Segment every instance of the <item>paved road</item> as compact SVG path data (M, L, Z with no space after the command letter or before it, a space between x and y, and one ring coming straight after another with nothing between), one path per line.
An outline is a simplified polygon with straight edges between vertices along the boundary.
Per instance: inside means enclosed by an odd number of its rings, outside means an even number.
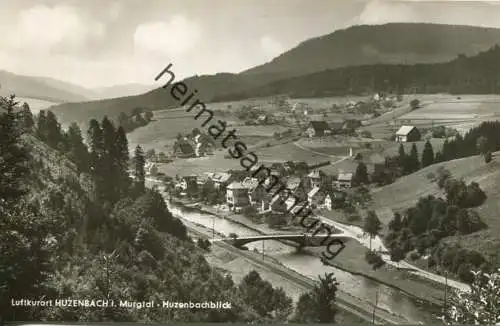
M445 285L447 283L448 286L464 291L470 291L470 286L464 283L448 279L448 280L441 276L421 269L405 261L398 262L400 264L390 261L390 255L384 254L381 256L387 264L402 268L410 269L410 272L420 276ZM360 227L345 225L320 215L317 217L320 218L322 222L332 225L340 230L344 233L349 235L354 239L367 248L369 248L369 237L363 235L363 232ZM372 248L381 250L388 253L388 249L384 245L381 239L378 236L372 239Z

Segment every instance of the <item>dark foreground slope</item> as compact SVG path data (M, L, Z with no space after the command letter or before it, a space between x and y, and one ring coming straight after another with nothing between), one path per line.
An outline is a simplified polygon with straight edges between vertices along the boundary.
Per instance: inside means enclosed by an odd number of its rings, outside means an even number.
M100 162L97 168L86 172L85 164L74 164L74 159L81 163L86 151L75 127L63 139L57 135L57 129L49 128L32 132L33 122L30 118L14 119L4 114L0 116L0 227L0 313L6 321L104 321L165 322L170 321L241 322L274 320L258 314L231 279L212 269L203 257L203 252L190 239L183 224L171 215L159 193L145 189L131 180L122 180L121 198L112 197L105 185L116 184L115 180L103 178L107 165L116 164L116 170L108 174L110 178L119 170L126 171L127 167L119 160L117 151L92 151L88 162ZM164 300L185 302L230 301L233 309L223 310L164 309L156 307L148 309L129 309L117 307L119 300L137 301ZM37 299L43 300L68 299L113 299L117 304L113 307L21 307L12 305L12 300ZM112 146L109 141L111 126L103 122L104 142L96 146ZM20 130L26 131L19 139Z

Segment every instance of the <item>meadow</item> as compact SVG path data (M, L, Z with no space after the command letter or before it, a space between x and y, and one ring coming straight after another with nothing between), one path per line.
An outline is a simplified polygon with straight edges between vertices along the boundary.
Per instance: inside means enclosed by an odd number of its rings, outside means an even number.
M42 110L49 108L51 106L59 104L59 103L43 100L30 98L20 97L16 97L16 102L17 100L20 104L24 102L28 103L33 114L38 114L39 111Z
M500 250L500 240L498 236L500 229L500 195L498 191L498 185L500 181L500 152L496 152L492 162L486 164L481 156L474 156L431 165L412 174L401 178L392 184L372 190L373 201L370 208L376 211L381 221L387 225L392 218L394 211L401 211L414 205L420 197L431 195L440 196L445 195L429 177L431 173L435 174L438 168L443 167L449 170L456 179L462 179L467 183L474 181L478 183L487 196L485 203L475 209L488 226L488 230L465 236L460 237L467 244L467 248L480 251L496 249Z

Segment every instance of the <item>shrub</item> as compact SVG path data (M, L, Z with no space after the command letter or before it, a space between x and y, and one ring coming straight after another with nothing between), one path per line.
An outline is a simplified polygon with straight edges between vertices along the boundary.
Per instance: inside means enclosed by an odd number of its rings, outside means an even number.
M414 261L415 260L417 260L422 256L418 253L420 252L414 251L413 251L409 254L409 258Z
M368 250L365 254L365 259L368 263L369 264L373 266L371 267L375 270L383 266L385 263L380 254L372 250Z
M488 151L489 152L485 153L484 157L485 163L488 163L492 161L492 153Z

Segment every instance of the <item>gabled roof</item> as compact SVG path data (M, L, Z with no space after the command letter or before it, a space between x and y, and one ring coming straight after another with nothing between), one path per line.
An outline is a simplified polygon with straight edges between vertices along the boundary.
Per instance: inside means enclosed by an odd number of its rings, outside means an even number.
M319 171L315 170L316 171L311 171L308 175L309 178L320 178L320 174Z
M215 182L223 183L228 181L231 177L231 174L223 172L217 172L212 176L212 180Z
M242 183L240 182L233 182L227 186L227 189L246 189Z
M396 135L401 136L405 136L409 134L412 130L416 128L415 126L409 126L403 125L405 126L401 126L399 130L396 133Z
M308 197L312 197L319 193L320 189L319 187L317 187L313 188L308 194Z
M242 181L243 186L248 189L251 190L256 188L259 184L259 180L257 178L253 178L247 177Z
M322 121L314 120L315 121L311 121L310 123L312 127L315 131L322 131L329 130L330 128L330 127L326 121Z
M331 129L335 130L339 130L343 128L345 124L343 121L332 121L334 122L330 122L330 125Z
M339 173L337 180L340 181L351 181L353 177L353 173Z
M297 177L292 177L294 178L289 178L286 183L287 188L292 191L297 189L300 185L301 183L301 179Z

